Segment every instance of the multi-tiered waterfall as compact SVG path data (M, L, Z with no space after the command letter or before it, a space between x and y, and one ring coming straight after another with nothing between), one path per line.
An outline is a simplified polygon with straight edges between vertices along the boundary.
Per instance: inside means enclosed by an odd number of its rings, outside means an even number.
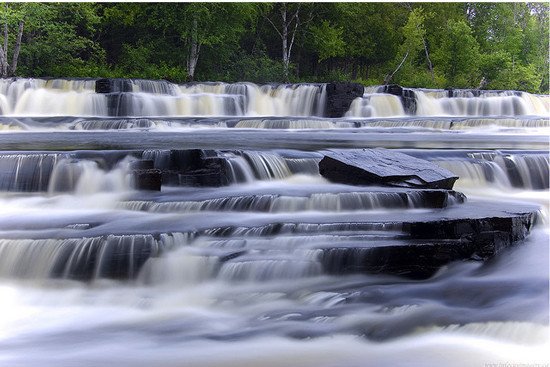
M328 84L273 85L202 83L178 85L162 81L123 80L0 79L0 365L13 366L269 366L490 365L547 363L548 336L549 97L514 91L408 89L397 86L367 87L362 95L334 96L338 88ZM333 154L364 148L440 168L458 177L453 189L430 185L413 176L365 184L358 173L336 180L323 163ZM393 171L393 165L381 160L374 164Z

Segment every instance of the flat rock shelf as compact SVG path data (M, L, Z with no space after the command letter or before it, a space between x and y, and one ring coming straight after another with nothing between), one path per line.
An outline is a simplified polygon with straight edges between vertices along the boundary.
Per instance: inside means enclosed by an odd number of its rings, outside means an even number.
M269 255L286 262L307 262L312 267L317 264L319 271L331 274L368 273L385 273L423 279L432 275L443 265L460 260L485 260L526 237L537 219L538 207L522 205L502 206L481 202L460 203L464 198L454 192L447 194L456 199L454 205L447 206L447 199L437 204L439 209L429 209L431 194L441 198L444 190L414 190L421 209L400 210L393 212L324 214L320 212L299 212L291 214L271 210L277 197L258 196L236 196L223 201L211 191L187 201L175 202L161 194L151 195L121 204L121 208L135 210L121 219L117 214L75 215L70 218L52 218L41 226L36 225L37 218L31 214L0 219L0 235L5 249L22 247L21 232L11 232L14 223L23 228L34 228L25 232L24 244L41 244L44 252L49 245L54 253L46 267L49 276L88 280L99 275L119 279L130 279L136 276L148 259L174 250L167 238L178 236L188 239L187 244L196 255L205 256L214 264L211 276L216 277L223 267L241 263L261 265L269 248ZM407 195L403 189L390 191L379 188L373 191L363 189L362 194L389 195ZM276 237L294 238L296 245L291 248L278 246ZM45 242L44 233L56 237L56 241ZM85 266L81 257L75 254L87 251ZM391 200L386 200L385 205L390 207ZM402 196L405 207L408 200Z

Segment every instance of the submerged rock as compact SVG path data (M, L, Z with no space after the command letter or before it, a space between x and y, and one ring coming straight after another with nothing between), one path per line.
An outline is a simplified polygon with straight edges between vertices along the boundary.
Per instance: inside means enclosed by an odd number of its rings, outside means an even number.
M387 149L364 149L362 150L331 150L326 152L324 157L319 163L319 171L322 176L333 182L356 185L381 185L424 188L451 189L458 177L449 171L438 166L431 162Z

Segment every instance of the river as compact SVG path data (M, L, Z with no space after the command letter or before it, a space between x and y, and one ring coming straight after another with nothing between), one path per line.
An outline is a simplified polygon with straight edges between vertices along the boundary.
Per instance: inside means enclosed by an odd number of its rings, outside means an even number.
M318 367L409 366L472 366L549 365L549 227L548 138L550 130L548 97L513 91L496 91L478 95L463 90L448 98L447 91L415 90L416 108L412 114L398 97L368 87L343 118L324 118L325 85L260 86L249 83L177 85L164 82L133 81L132 91L118 95L115 110L106 95L94 92L95 80L58 80L22 79L0 81L0 340L0 366L32 366L314 366ZM454 213L474 216L468 210L517 205L535 205L539 210L538 223L526 239L486 261L457 261L444 266L425 280L381 274L328 273L319 259L322 249L333 246L393 241L405 243L400 223L407 218L443 218ZM388 148L436 163L460 176L453 189L467 195L467 205L449 198L449 211L427 207L414 190L363 187L332 183L321 176L317 165L326 148ZM130 173L133 160L150 159L157 168L172 170L190 158L175 151L194 148L219 160L230 170L229 183L221 187L189 187L178 174L157 192L134 190Z

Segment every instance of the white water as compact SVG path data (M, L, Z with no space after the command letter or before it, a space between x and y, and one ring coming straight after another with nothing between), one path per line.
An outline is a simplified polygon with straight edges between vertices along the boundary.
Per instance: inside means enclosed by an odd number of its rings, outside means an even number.
M406 115L399 97L390 94L378 93L366 93L363 97L355 99L352 103L349 110L345 115L349 117L383 117L404 116Z
M546 96L535 96L531 94L523 92L518 96L514 95L506 96L496 96L437 98L432 97L422 91L415 91L418 100L416 115L427 116L514 116L531 115L548 116L550 112L550 99Z
M131 91L121 95L115 103L120 110L119 114L134 116L315 116L323 116L326 95L324 85L260 86L251 83L229 84L224 83L185 85L180 86L166 82L134 81ZM2 79L0 83L0 115L12 116L110 116L108 95L94 93L95 80L76 81L29 79Z
M449 98L447 90L429 90L411 89L415 93L416 107L413 116L530 116L550 116L550 97L546 95L535 95L524 92L502 91L495 92L489 91L480 91L481 95L476 98L471 91L453 90L454 96ZM391 94L379 93L377 88L372 88L361 98L355 99L346 115L350 117L381 117L404 116L408 114L403 108L400 98Z
M107 153L1 152L0 161L0 366L122 366L309 366L316 367L411 366L500 366L549 363L550 343L548 321L549 238L548 155L519 152L470 152L462 156L447 149L442 155L418 149L413 152L438 163L461 176L454 188L466 194L469 201L489 200L507 207L510 201L534 203L542 209L542 222L525 241L485 263L468 261L447 265L430 279L416 280L380 275L326 275L319 259L323 246L350 246L383 240L400 241L401 223L362 223L357 219L366 214L382 217L402 213L419 217L432 211L416 193L399 194L329 183L319 175L317 163L322 153L301 151L277 151L279 141L265 140L265 151L245 150L217 152L227 162L232 185L217 189L164 186L159 194L132 191L127 157L109 166ZM134 110L141 113L210 114L240 113L250 115L322 115L315 101L324 91L316 87L260 87L248 84L179 86L142 81L132 84ZM75 110L94 113L92 81L24 81L1 82L1 112L49 114L52 110L63 115ZM410 126L394 96L384 95L357 113L396 117L376 127L389 132ZM301 123L287 118L279 120L243 120L235 129L278 127L284 129L315 127L319 129L342 126L337 121L308 119ZM500 104L497 115L521 99L534 98L534 105L544 98L525 95L518 97L498 93L484 97L462 96L452 98L459 103L478 106ZM141 156L166 169L173 163L169 150L149 149ZM506 123L525 136L536 134L530 125L544 123L510 116ZM449 120L434 120L417 124L411 135L424 129L437 136L439 128L452 130ZM425 92L430 104L448 104L443 94ZM470 134L482 134L491 128L480 119ZM287 136L304 133L304 141L322 131L286 132ZM223 139L226 128L222 123L212 131ZM59 104L47 109L50 98L59 98ZM140 123L129 121L125 128L141 128ZM167 129L173 129L168 121L158 120ZM81 127L97 121L81 119ZM545 116L540 107L533 107L536 114ZM251 140L259 136L247 129ZM449 197L449 205L462 205ZM190 133L173 128L174 134ZM41 130L28 125L29 132Z

